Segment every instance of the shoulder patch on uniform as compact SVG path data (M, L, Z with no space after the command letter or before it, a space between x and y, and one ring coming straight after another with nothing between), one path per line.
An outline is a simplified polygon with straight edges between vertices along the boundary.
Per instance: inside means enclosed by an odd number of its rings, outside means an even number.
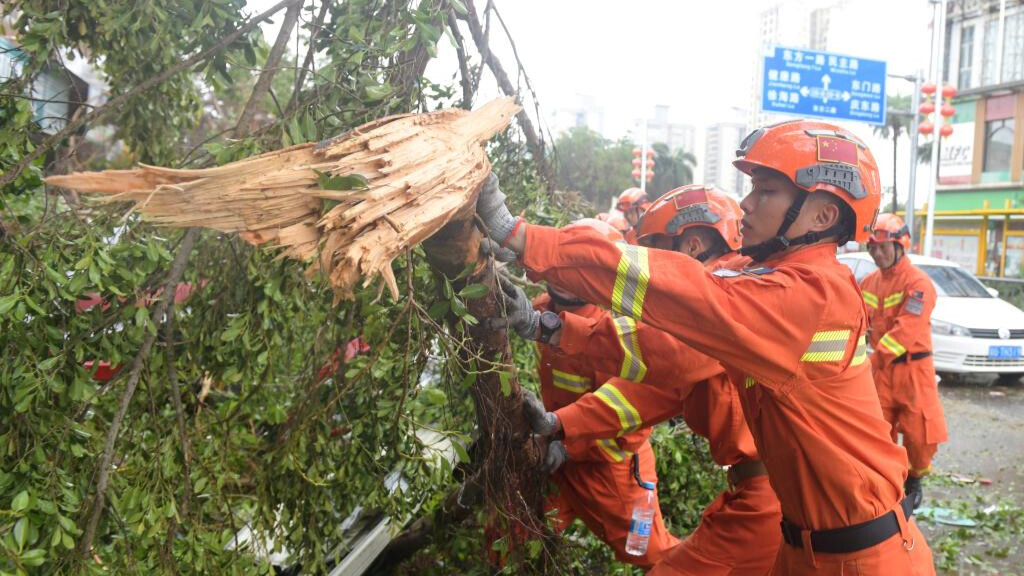
M762 275L774 272L776 270L770 267L764 266L753 266L749 267L742 268L742 273L750 275Z
M919 297L912 297L906 302L905 309L908 313L920 316L923 312L924 305L923 300ZM920 294L919 292L914 294Z
M739 270L732 269L726 268L722 268L716 270L712 272L712 275L723 278L730 278L739 276L743 273Z
M915 298L920 300L923 299L924 295L923 291L913 291L912 294L912 298Z

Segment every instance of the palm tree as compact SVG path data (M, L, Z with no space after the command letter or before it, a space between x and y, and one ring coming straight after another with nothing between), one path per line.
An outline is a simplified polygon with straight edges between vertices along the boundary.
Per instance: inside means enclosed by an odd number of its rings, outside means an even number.
M911 96L889 96L886 102L886 124L873 127L873 132L883 138L892 138L893 146L893 155L892 212L897 210L897 198L896 175L898 140L901 134L909 134L910 127L915 111L910 110L911 106Z
M673 189L693 182L693 176L696 165L696 158L692 153L679 149L671 151L665 143L655 143L651 146L655 153L655 160L654 175L650 183L647 187L647 195L652 200Z

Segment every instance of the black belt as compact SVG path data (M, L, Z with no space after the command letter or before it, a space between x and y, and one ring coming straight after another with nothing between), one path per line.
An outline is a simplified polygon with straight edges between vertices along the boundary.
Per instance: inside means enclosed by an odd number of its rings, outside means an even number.
M913 353L909 354L909 359L913 361L921 360L932 356L932 352L921 352L917 353ZM892 364L896 364L903 363L907 362L908 358L908 354L904 353L892 361Z
M813 551L823 553L852 553L872 547L888 539L899 532L899 524L895 511L890 511L880 517L855 525L835 529L810 532L810 539ZM784 541L791 546L802 548L801 527L782 519L781 525ZM912 514L912 502L905 497L900 504L908 521Z

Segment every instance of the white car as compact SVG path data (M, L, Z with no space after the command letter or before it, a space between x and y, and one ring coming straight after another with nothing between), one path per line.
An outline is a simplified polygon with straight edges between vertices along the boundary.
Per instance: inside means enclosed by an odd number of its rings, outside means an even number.
M911 262L929 275L935 285L938 298L931 318L934 364L937 372L954 373L991 373L1014 379L1024 373L1024 311L997 297L998 291L986 287L975 277L951 261L911 254ZM850 267L858 281L878 268L866 252L838 254L838 260Z

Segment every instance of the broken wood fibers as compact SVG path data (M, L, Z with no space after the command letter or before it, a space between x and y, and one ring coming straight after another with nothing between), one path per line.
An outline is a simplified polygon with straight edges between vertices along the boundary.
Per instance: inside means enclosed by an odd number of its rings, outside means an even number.
M323 271L338 298L350 298L359 276L365 277L364 285L379 274L395 298L399 292L390 264L396 256L440 230L459 210L475 200L476 192L491 169L483 144L506 127L519 108L511 98L501 98L471 112L455 109L423 114L408 114L383 118L322 142L298 145L210 169L182 170L142 165L139 169L76 173L45 178L48 184L82 192L109 194L104 201L135 201L134 209L156 225L176 227L204 227L237 234L254 245L268 244L283 248L281 256L310 261L307 277ZM317 171L334 176L360 174L369 181L368 189L341 191L320 189ZM324 201L338 202L324 213Z

